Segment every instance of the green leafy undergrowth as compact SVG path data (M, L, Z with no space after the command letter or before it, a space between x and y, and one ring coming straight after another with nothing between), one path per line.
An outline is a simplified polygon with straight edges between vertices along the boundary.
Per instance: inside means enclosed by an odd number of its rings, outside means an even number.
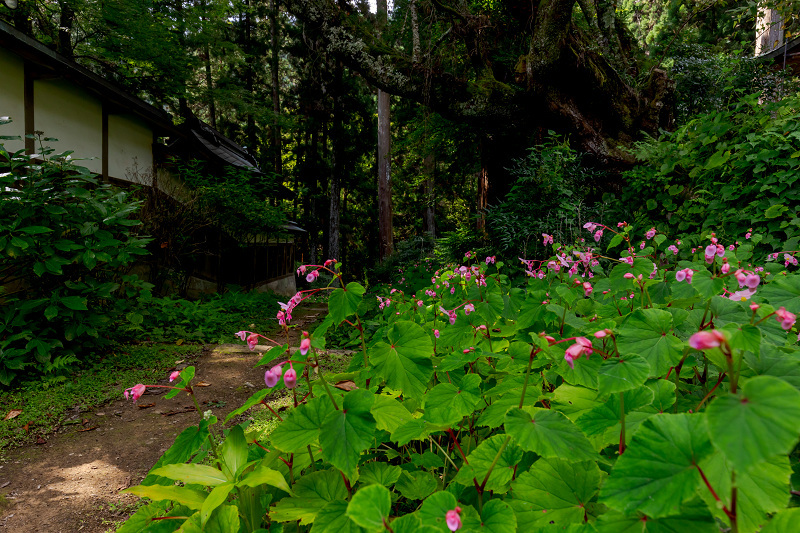
M299 293L281 310L289 313L310 294L327 290L330 313L295 351L287 345L266 352L260 362L268 385L220 422L210 413L180 436L141 484L127 491L150 500L119 530L124 533L154 531L213 531L338 533L342 531L540 533L559 531L594 533L688 531L704 533L790 531L800 458L800 351L796 319L800 309L800 274L777 263L750 265L751 250L744 246L727 247L712 234L700 236L703 246L687 260L676 260L663 233L646 231L644 247L635 246L633 227L623 223L613 227L589 223L597 247L553 245L550 258L523 261L528 281L516 284L506 273L512 269L492 258L434 272L423 296L394 291L380 301L374 334L369 335L360 311L366 293L360 283L342 283L337 262L301 267L304 271L324 269L340 281ZM321 373L329 331L352 326L360 345L347 368L348 381ZM260 403L274 418L273 426L261 434L227 422ZM192 392L193 368L184 369L172 393ZM283 390L289 407L276 410L265 398ZM600 255L618 243L624 247L623 257Z
M118 380L123 374L127 382L146 382L162 379L165 371L175 366L176 361L183 359L197 352L199 347L195 345L182 345L153 344L119 346L109 351L109 355L92 367L74 372L67 380L42 379L23 383L13 389L0 391L0 419L5 417L14 410L21 410L20 414L8 420L0 420L0 446L4 448L20 445L47 434L66 423L71 415L90 410L122 397L123 383Z
M179 339L190 342L204 342L227 343L233 339L231 332L239 330L244 325L251 329L265 330L274 324L275 308L280 297L272 292L238 292L227 292L223 294L215 294L195 301L174 297L153 297L148 295L140 298L138 308L127 314L127 320L121 322L119 336L144 341L172 341Z

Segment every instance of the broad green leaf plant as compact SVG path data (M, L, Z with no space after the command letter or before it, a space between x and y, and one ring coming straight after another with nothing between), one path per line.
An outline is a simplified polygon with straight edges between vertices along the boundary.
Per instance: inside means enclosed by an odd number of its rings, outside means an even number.
M431 285L417 296L395 290L381 297L378 331L367 339L359 309L366 292L359 283L344 284L337 261L300 267L311 283L324 271L333 277L328 287L301 292L280 308L277 318L288 332L293 308L315 292L329 290L329 315L314 333L304 335L297 350L285 343L266 352L259 364L272 366L265 374L266 386L226 420L264 401L271 390L284 387L293 392L293 408L273 415L279 423L269 435L246 435L241 424L223 430L210 412L197 427L186 429L141 484L127 491L151 499L119 531L309 531L313 533L370 532L647 532L792 531L797 513L790 506L800 433L800 361L796 320L800 307L800 278L790 260L751 264L748 246L724 246L712 233L704 236L705 246L685 251L692 259L675 262L676 246L652 229L644 233L645 246L632 246L634 229L623 222L612 228L591 222L585 226L597 244L568 246L546 240L554 254L543 260L521 260L527 277L521 283L502 262L465 257L465 264L432 273ZM346 391L333 387L318 370L330 326L351 325L361 336L361 349L352 359L349 375L356 387ZM187 368L170 394L190 393L193 371ZM244 330L236 334L253 348L263 337ZM622 258L603 255L622 243ZM147 388L140 384L129 390L135 398ZM305 382L307 393L298 395L298 382Z

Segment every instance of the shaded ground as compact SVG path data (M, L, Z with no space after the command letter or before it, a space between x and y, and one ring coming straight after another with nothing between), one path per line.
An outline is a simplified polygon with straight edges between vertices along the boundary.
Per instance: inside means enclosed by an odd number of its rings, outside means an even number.
M112 531L137 508L138 497L118 492L138 483L180 432L199 421L191 400L184 393L168 400L162 397L166 389L149 389L136 405L123 399L87 412L76 411L73 417L81 423L64 427L43 444L27 446L7 452L7 460L0 468L0 531L55 533L89 532L98 533ZM244 344L208 346L177 366L192 365L196 366L195 392L204 409L211 409L221 418L239 406L251 395L262 387L265 367L253 368L262 356L264 348L251 353ZM326 308L310 308L294 314L296 327L291 332L291 345L298 346L300 331L322 317ZM208 386L198 387L199 382L206 382Z

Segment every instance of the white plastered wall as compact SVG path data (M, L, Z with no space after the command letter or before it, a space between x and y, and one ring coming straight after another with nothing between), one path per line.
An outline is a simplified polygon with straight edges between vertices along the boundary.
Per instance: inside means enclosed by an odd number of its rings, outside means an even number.
M153 141L153 131L145 124L132 115L108 115L108 170L110 177L148 185L152 183L153 157L152 145Z
M24 110L24 63L18 56L0 48L0 116L9 116L14 122L0 126L0 136L19 136L24 138L24 127L25 123ZM16 141L0 140L8 151L12 152L24 149L24 140Z
M72 157L84 160L75 162L96 173L102 173L102 104L86 92L63 80L35 80L34 85L34 103L35 107L34 120L35 130L44 132L44 137L56 138L59 142L45 142L44 144L53 148L56 154L69 150L73 151ZM39 151L38 140L35 151Z

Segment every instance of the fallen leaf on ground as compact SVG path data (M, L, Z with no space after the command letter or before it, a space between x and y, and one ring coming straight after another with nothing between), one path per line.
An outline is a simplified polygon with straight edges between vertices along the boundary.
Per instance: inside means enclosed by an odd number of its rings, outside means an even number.
M9 420L15 418L20 415L23 411L22 409L13 409L8 412L8 413L3 420Z
M137 407L140 409L146 409L152 407L153 407L157 404L153 403L149 403L151 404L146 404L138 405L137 403Z
M204 381L201 381L194 383L194 386L203 387L207 387L211 385L210 383Z
M23 427L23 428L26 432L29 431L30 422L29 422L24 426Z
M45 444L48 442L41 437L38 437L36 443L36 444L41 445Z
M349 380L343 380L345 381L341 381L334 384L334 387L341 389L341 390L350 391L358 388L354 382L355 381Z
M98 428L100 426L95 426L91 427L77 430L79 432L85 432L94 430Z

